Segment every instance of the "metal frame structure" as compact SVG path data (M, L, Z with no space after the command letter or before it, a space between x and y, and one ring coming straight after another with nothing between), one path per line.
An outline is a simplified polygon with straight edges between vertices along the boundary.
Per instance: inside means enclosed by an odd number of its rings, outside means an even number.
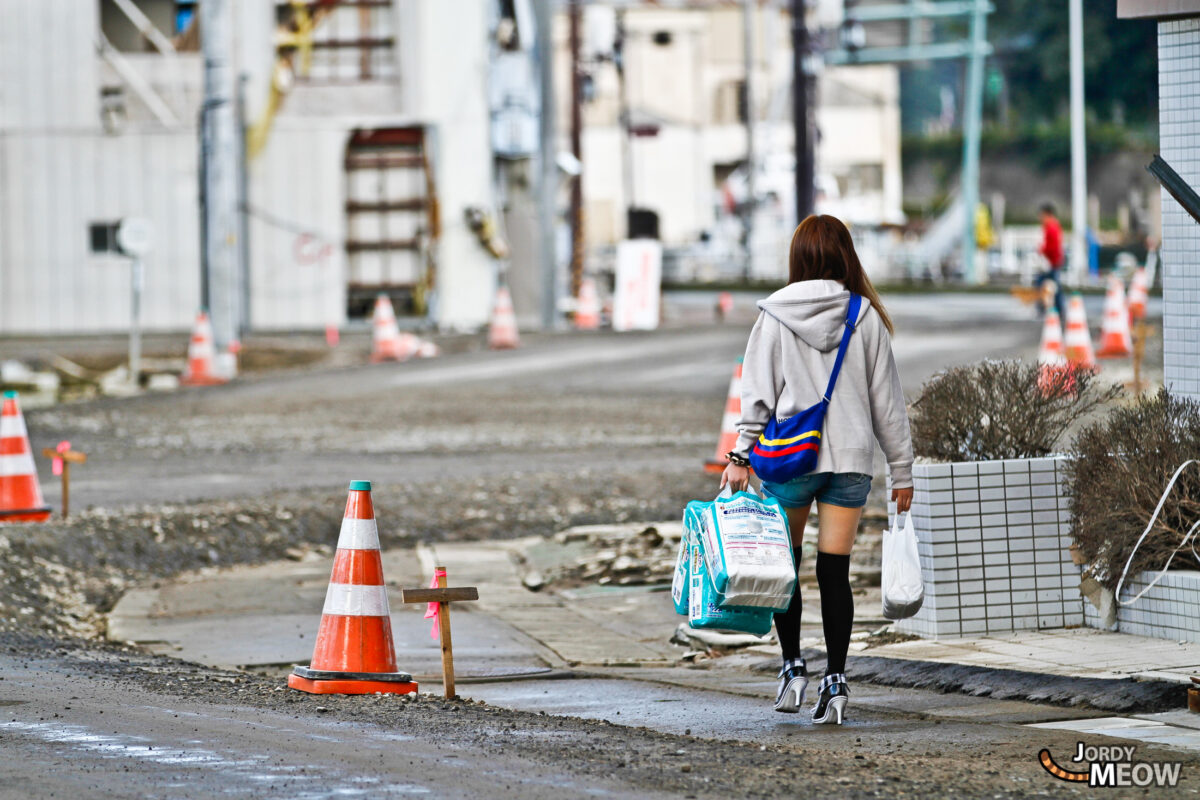
M963 145L962 188L964 212L964 233L962 245L963 275L968 282L975 283L978 277L975 261L975 212L979 198L979 170L984 61L993 50L986 40L986 19L995 7L987 0L912 0L908 3L847 8L843 29L864 23L907 20L913 22L925 19L969 16L969 32L967 41L948 42L885 48L844 48L827 52L824 59L826 63L843 65L923 61L943 59L968 58L968 67L963 124Z

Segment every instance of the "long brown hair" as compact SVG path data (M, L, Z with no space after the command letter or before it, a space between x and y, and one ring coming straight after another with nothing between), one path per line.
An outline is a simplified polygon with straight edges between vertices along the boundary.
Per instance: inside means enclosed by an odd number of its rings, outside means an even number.
M846 226L838 218L828 215L810 215L797 226L791 241L789 256L789 283L822 279L839 281L850 291L867 298L876 310L889 333L894 335L893 323L881 302L877 292L863 269Z

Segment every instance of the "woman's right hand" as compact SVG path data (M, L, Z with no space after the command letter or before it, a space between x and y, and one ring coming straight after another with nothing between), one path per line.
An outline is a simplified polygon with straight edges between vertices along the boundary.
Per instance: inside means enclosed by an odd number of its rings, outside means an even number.
M722 475L720 487L723 489L728 484L733 492L744 491L748 489L749 483L750 472L749 468L731 463L727 465Z
M907 488L892 489L892 499L896 504L898 514L906 512L910 510L914 493L914 489L911 487Z

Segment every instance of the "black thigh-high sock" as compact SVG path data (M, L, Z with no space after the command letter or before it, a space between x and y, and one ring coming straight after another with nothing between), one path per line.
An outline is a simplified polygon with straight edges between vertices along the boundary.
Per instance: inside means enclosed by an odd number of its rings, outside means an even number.
M778 612L774 614L774 621L784 661L799 660L801 656L800 641L800 632L802 608L800 585L797 579L795 590L786 612ZM799 546L793 548L794 563L798 566L800 562L802 550Z
M844 673L853 620L853 599L849 579L850 556L818 552L816 562L816 572L820 593L824 635L828 661L825 675Z

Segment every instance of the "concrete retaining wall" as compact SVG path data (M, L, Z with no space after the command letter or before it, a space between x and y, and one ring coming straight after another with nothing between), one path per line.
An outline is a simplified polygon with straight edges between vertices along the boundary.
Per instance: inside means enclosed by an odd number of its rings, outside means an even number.
M1010 631L1082 625L1084 601L1079 593L1080 569L1071 562L1068 503L1061 490L1063 457L915 465L913 515L926 591L925 605L915 617L897 622L896 630L931 638L983 635ZM894 519L893 503L888 511Z
M1200 642L1200 571L1170 571L1135 604L1127 606L1118 606L1116 630L1122 633L1187 642ZM1149 585L1157 573L1143 572L1128 580L1122 590L1121 599L1127 600L1135 596ZM1089 603L1084 603L1085 619L1088 627L1102 628L1098 611Z

